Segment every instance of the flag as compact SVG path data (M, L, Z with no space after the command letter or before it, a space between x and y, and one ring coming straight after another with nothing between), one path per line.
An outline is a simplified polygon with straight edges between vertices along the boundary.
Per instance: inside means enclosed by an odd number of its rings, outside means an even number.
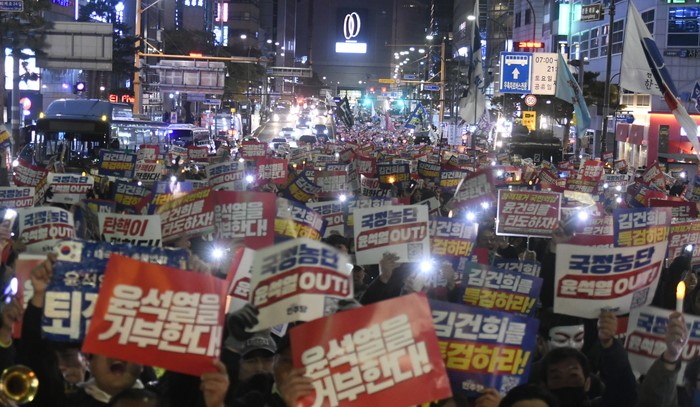
M690 116L678 98L678 93L668 71L661 54L640 14L632 2L629 2L628 13L623 48L621 75L620 83L621 87L634 92L646 93L663 97L670 110L685 132L696 154L700 154L700 145L697 134L697 123Z
M395 131L395 129L394 124L389 111L387 110L385 113L385 129L389 131Z
M561 54L558 54L558 60L555 97L572 104L574 109L576 126L576 131L578 138L584 135L591 122L591 117L580 87L570 71L566 62Z
M481 44L481 37L478 25L475 21L474 25L473 40L471 50L471 56L468 75L469 83L466 93L459 101L459 116L467 123L472 124L476 124L485 110L485 94L483 68Z
M694 88L692 95L692 98L695 102L695 108L699 113L700 111L700 83L696 82Z
M425 118L427 118L427 112L420 102L418 102L417 106L409 117L406 123L405 122L405 127L411 129L415 129L417 125L425 123Z

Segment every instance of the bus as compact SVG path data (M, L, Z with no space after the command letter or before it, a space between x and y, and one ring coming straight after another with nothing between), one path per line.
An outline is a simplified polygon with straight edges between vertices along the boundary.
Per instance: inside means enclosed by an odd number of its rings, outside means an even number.
M172 124L167 127L168 140L170 144L182 147L187 147L191 146L200 147L206 146L211 150L214 148L209 129L195 126L191 124Z
M33 130L27 133L23 141L25 145L19 157L32 156L35 164L46 165L52 157L61 156L57 158L69 165L74 164L78 165L89 159L98 157L99 149L107 148L136 151L141 145L160 145L162 151L167 151L169 144L167 133L167 124L162 122L139 120L132 115L132 107L128 104L92 99L63 99L52 102L40 115Z

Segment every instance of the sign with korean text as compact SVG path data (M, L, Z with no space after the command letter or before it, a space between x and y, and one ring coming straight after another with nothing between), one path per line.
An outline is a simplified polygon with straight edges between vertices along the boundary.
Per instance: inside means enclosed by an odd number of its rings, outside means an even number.
M306 238L287 241L258 251L254 259L251 273L250 296L249 302L259 308L258 323L251 331L257 331L284 323L295 321L310 321L324 316L337 310L337 299L352 298L353 290L347 255L324 243Z
M375 208L384 206L388 206L392 204L392 198L384 197L376 197L372 198L362 196L358 197L351 197L346 200L343 210L346 223L344 236L352 236L354 232L354 210L358 208Z
M658 283L666 249L666 242L642 246L605 248L578 245L562 244L557 245L554 309L555 313L577 316L584 318L597 318L603 306L614 309L619 315L651 303Z
M695 202L690 202L682 198L676 197L668 197L667 199L652 198L648 200L649 207L667 207L671 208L672 220L682 220L698 218L698 208Z
M687 246L692 244L692 258L691 262L694 264L700 262L700 220L694 219L671 224L668 238L668 246L667 257L670 261L683 254L689 252L685 252Z
M34 206L35 196L35 187L0 187L0 207L19 209L20 208L26 208Z
M187 156L189 160L200 163L207 163L209 160L209 151L208 147L204 146L187 146Z
M431 246L431 254L434 256L449 259L469 256L474 246L478 230L478 224L466 222L456 219L444 217L431 217L429 220L429 231Z
M336 314L295 327L290 331L292 348L293 365L298 368L304 367L308 378L312 381L314 393L300 400L301 406L409 406L451 397L451 390L433 326L427 299L417 294L412 294Z
M530 54L533 60L532 77L532 94L537 95L554 95L556 88L555 84L557 76L558 54L554 53L537 52Z
M462 299L466 305L515 313L522 315L532 315L542 287L542 279L517 272L497 269L493 267L475 263L461 264L459 269L463 274L462 280L466 288Z
M117 181L116 183L114 199L117 211L132 211L140 205L144 205L147 198L151 196L151 190L147 187L133 183L121 181Z
M539 236L550 237L560 217L561 194L554 192L544 192L524 190L520 191L498 190L498 219L496 233L502 235Z
M500 57L500 76L501 80L499 92L504 93L512 93L525 94L532 93L532 62L533 54L521 52L501 52Z
M307 202L306 206L310 208L322 216L322 217L326 222L326 228L324 238L335 232L342 235L345 233L345 220L343 207L343 203L339 200L333 200L335 201L311 202Z
M264 183L271 182L280 185L286 184L288 174L287 159L267 158L263 159L257 159L256 164L257 174L256 178L258 183Z
M160 158L160 146L156 144L154 145L141 145L137 151L137 160L140 162L149 161L147 162L152 162Z
M433 180L437 179L440 175L441 165L437 163L431 163L423 160L419 160L417 164L417 171L419 176L425 179L429 179Z
M153 182L158 181L161 177L163 172L164 166L162 163L156 162L137 162L135 169L134 178L144 182Z
M442 169L439 174L438 184L441 189L445 191L451 192L455 191L457 187L465 176L468 175L468 171L458 170L448 170Z
M229 301L227 312L232 312L244 307L248 302L250 295L251 269L256 251L241 245L232 250L233 253L227 277Z
M430 241L428 219L428 208L423 205L411 205L409 206L393 206L389 208L366 208L354 210L354 229L356 257L359 264L378 264L386 251L396 254L399 258L398 262L412 262L427 258L430 254Z
M222 163L209 165L206 169L209 185L216 190L243 191L245 190L245 168L243 164L237 161L228 161Z
M336 197L348 189L347 180L347 172L343 171L315 171L314 181L320 188L319 197Z
M667 243L669 235L669 227L671 224L671 208L615 208L613 211L613 234L615 237L615 245L619 247L638 246L657 243Z
M160 206L157 213L161 216L162 233L162 237L165 242L175 240L183 236L194 236L209 233L214 230L214 197L211 188L206 188L191 192L179 198L174 199Z
M437 301L430 301L433 321L440 346L440 351L448 373L452 389L468 397L478 396L487 388L494 388L503 396L514 387L527 382L531 363L535 353L537 332L539 323L536 319L517 316L509 313Z
M94 187L94 178L91 176L82 176L78 174L58 173L49 173L47 179L49 186L50 196L47 195L47 200L50 202L72 204L78 203L81 199L85 199L87 194Z
M481 170L472 174L462 180L449 203L450 207L459 208L473 205L477 205L481 202L493 202L495 187L492 172L488 170Z
M137 215L106 213L98 213L100 236L104 241L112 243L128 243L137 246L162 246L160 216L156 215Z
M123 256L113 255L108 262L100 293L82 350L88 352L147 365L156 365L180 373L198 375L215 370L211 360L219 357L224 326L223 294L224 288L223 280L207 274L191 272L137 261Z
M117 254L129 257L133 259L145 262L179 268L184 270L187 266L189 258L188 250L182 249L140 246L122 243L97 242L74 239L61 241L54 247L53 253L56 254L58 262L67 262L82 263L91 260L98 260L102 261L101 269L104 270L108 260L112 254Z
M361 176L360 183L361 195L367 197L385 197L390 196L391 190L387 188L382 187L378 178L370 178L365 176Z
M138 155L123 152L107 150L100 150L100 160L98 168L98 173L101 175L125 178L133 178Z
M321 187L316 184L303 172L295 178L293 182L284 190L284 196L289 199L295 200L302 203L308 202L312 198L320 191Z
M380 186L384 188L389 188L394 184L400 185L405 188L410 181L410 166L407 164L393 164L377 163L377 172Z
M276 202L277 208L277 213L275 219L275 227L276 241L280 241L297 238L306 237L315 240L320 240L325 233L326 222L321 215L303 204L282 198L278 198Z
M669 322L670 310L649 306L634 310L630 313L625 344L631 367L637 372L646 373L654 362L662 356L666 349L665 336ZM689 338L680 356L680 372L684 372L688 362L696 358L700 348L700 317L685 312L683 318L688 328ZM677 385L683 385L683 374L677 374Z
M276 211L276 195L269 193L255 192L216 191L216 198L217 202L214 211L215 217L216 235L218 239L232 239L241 240L248 248L259 249L272 245L274 241L274 219Z
M243 141L239 150L241 157L246 158L266 157L267 143L251 141Z
M541 266L540 262L533 260L508 259L504 258L495 258L493 263L494 267L500 269L510 271L518 272L527 275L536 277L540 277Z
M30 163L20 159L19 158L17 166L13 167L13 180L16 186L36 186L41 179L47 174L47 170L41 167L35 166Z
M74 235L74 226L73 215L68 211L61 208L48 206L40 207L26 208L19 211L19 237L23 240L27 247L27 252L36 254L47 253L51 251L56 243L64 239L71 239Z

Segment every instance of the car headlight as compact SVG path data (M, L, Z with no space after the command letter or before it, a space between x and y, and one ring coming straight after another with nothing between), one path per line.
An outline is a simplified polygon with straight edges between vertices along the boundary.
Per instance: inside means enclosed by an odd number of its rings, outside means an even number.
M328 134L328 130L326 130L328 129L324 130L324 134Z

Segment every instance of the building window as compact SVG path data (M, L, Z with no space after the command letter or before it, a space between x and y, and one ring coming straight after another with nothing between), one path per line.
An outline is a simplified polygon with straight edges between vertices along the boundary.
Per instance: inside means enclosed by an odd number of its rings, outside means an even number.
M521 13L519 12L515 14L515 18L514 27L517 28L521 26Z
M667 46L685 46L698 47L698 38L700 33L698 19L700 16L700 7L678 7L669 9L668 28L668 37Z
M217 3L217 5L215 17L215 22L228 22L229 8L229 3Z
M630 93L626 92L622 94L621 102L620 103L628 107L632 108L651 108L651 96L647 94Z
M600 46L600 56L606 56L607 54L608 38L608 29L609 27L610 26L606 25L601 27Z
M622 52L624 31L624 20L619 20L613 23L612 47L612 53L617 54Z
M580 55L579 59L583 59L589 57L589 39L590 33L589 31L585 31L581 33L580 46Z
M654 34L654 27L655 11L656 10L652 9L641 13L641 15L642 19L645 23L648 29L651 34Z
M530 9L526 9L528 10L525 10L525 25L527 25L531 24L532 14ZM533 40L535 40L534 38Z
M598 40L599 32L599 28L595 28L590 30L589 51L589 58L594 58L598 57L599 53L599 38Z

